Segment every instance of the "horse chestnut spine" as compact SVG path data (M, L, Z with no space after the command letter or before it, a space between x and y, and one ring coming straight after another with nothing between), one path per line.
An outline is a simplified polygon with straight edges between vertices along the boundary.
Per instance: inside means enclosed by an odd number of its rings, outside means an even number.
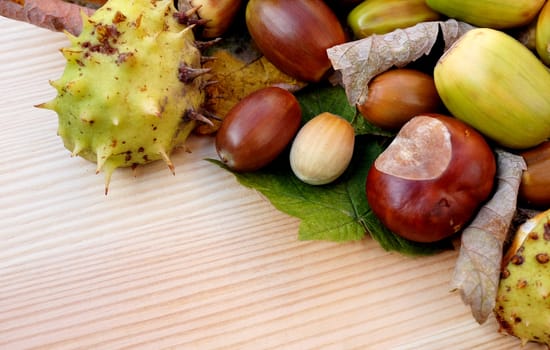
M480 133L460 120L442 115L433 114L416 116L404 125L387 149L380 154L369 171L366 183L366 192L368 203L375 214L385 226L400 236L416 242L434 242L450 236L461 230L473 217L481 205L492 193L496 171L496 161L493 151Z
M258 170L273 161L286 147L290 143L300 127L302 113L299 103L293 94L279 87L266 87L251 93L236 104L226 115L216 135L215 142L215 147L221 161L234 171L244 172Z
M323 79L332 66L326 51L330 47L346 42L347 36L338 18L328 5L322 0L250 0L247 5L245 16L246 24L251 37L265 57L281 71L299 80L311 82L317 82Z

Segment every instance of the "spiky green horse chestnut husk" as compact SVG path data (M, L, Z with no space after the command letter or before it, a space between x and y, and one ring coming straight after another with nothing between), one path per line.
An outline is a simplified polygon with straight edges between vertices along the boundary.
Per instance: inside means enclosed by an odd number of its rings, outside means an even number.
M105 187L107 191L112 173L118 167L132 167L161 159L174 171L170 156L175 147L182 145L195 126L196 121L192 118L201 108L205 101L203 73L201 66L201 51L197 48L192 28L185 20L185 14L178 13L172 0L110 0L89 18L83 14L83 25L81 33L78 37L68 34L71 46L60 50L67 61L62 77L49 83L57 90L57 96L53 100L36 106L53 110L58 114L58 135L62 138L64 145L71 153L97 163L97 172L105 172Z
M525 344L530 341L545 344L550 348L550 209L526 221L518 230L506 255L503 260L504 265L497 296L495 312L501 331L517 337Z

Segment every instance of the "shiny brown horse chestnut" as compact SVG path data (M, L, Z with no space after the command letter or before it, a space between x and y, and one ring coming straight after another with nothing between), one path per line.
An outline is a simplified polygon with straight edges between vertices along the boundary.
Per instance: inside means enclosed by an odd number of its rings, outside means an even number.
M415 116L401 128L393 141L376 159L369 171L366 183L366 193L368 202L374 213L386 227L398 235L416 242L432 242L441 240L458 232L471 220L492 192L496 170L496 163L493 151L484 138L473 128L457 119L447 116L434 114Z
M221 161L232 170L242 172L258 170L273 161L287 146L292 140L300 127L302 114L300 105L295 96L288 91L278 87L266 87L251 93L232 107L225 117L216 135L215 142L215 147Z
M245 18L248 30L253 40L265 57L281 71L299 80L313 82L317 82L323 79L332 66L326 51L329 47L344 43L348 38L338 18L329 6L325 4L323 0L251 0L247 3Z

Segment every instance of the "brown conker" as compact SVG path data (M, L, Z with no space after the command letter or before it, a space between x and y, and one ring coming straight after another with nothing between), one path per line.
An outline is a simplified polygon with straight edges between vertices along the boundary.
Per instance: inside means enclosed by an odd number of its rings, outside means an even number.
M322 0L251 0L247 3L245 18L248 30L254 42L265 57L281 71L299 80L311 82L317 82L323 79L332 66L326 51L330 47L344 43L348 38L338 18L328 5Z
M434 242L450 236L461 230L473 217L482 204L492 193L496 169L496 163L494 153L484 138L473 128L457 119L443 115L432 114L415 116L401 128L393 141L377 158L368 173L366 184L366 192L368 203L375 214L385 226L398 235L416 242Z
M433 77L428 74L417 70L406 68L399 68L386 71L374 77L368 84L368 94L367 98L364 102L357 105L358 110L365 119L375 125L388 130L397 130L413 117L420 114L441 112L443 105L436 89Z
M236 104L226 115L216 135L215 142L215 147L221 161L233 170L241 172L258 170L273 161L286 147L290 143L300 127L302 114L300 105L295 96L288 91L278 87L266 87L251 93Z

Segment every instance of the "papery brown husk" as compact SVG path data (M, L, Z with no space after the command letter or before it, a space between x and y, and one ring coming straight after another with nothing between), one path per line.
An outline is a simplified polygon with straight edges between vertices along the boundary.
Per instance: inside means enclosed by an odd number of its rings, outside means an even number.
M500 276L504 245L517 210L517 198L522 174L526 167L524 159L520 156L498 149L496 153L497 159L497 187L493 196L480 210L469 226L464 229L461 236L461 246L451 282L452 290L459 292L464 303L470 306L472 314L478 323L483 324L492 312L495 305Z
M27 0L22 3L10 0L0 0L0 15L12 19L29 23L34 25L40 27L54 31L66 31L74 35L78 35L82 27L82 19L81 14L82 12L90 16L95 10L91 8L85 7L72 3L59 0Z
M350 104L355 105L365 102L368 97L368 82L377 75L393 67L402 68L424 56L429 55L436 42L441 31L444 42L444 50L448 49L456 40L466 32L474 28L472 25L452 19L445 21L439 21L423 22L409 28L401 29L382 35L372 35L366 38L338 45L328 49L327 53L335 70L340 73L341 83L344 87Z

